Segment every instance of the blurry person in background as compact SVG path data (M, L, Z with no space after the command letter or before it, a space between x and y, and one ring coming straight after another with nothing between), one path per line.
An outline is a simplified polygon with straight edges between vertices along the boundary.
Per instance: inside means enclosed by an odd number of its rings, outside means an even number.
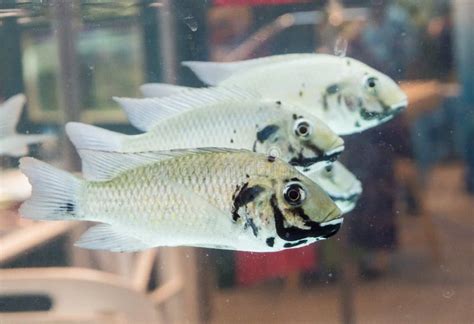
M209 44L210 52L210 61L225 61L228 53L234 49L246 39L250 34L253 24L254 19L251 7L245 6L217 6L215 7L211 7L208 14L208 22L210 34Z
M411 155L411 150L407 128L399 117L380 126L346 138L346 150L343 156L344 162L364 184L364 190L356 208L347 219L347 223L350 233L350 241L358 248L364 250L363 257L359 261L362 275L371 276L380 274L389 269L391 252L397 247L397 234L395 204L396 192L396 181L394 175L394 161L399 156L407 157ZM369 12L369 18L367 22L354 29L357 32L347 33L350 37L347 55L358 59L398 80L404 79L407 69L416 55L414 44L417 38L408 13L394 1L385 0L371 1Z
M423 77L440 79L446 81L451 78L454 66L454 60L452 42L452 20L450 7L448 3L438 3L435 7L433 15L427 23L421 44L421 51L427 54L423 56L423 58L420 57L419 62L423 71Z

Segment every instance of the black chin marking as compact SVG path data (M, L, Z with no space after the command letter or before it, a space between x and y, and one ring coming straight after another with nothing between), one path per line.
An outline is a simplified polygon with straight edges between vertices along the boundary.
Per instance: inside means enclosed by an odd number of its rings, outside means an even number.
M261 143L262 143L268 139L268 138L279 130L279 126L275 125L269 125L257 132L257 140Z
M401 112L405 107L401 106L396 109L391 109L391 107L385 104L381 99L377 98L378 103L380 104L382 108L382 112L378 112L368 111L365 107L361 107L360 112L360 116L365 120L373 120L375 119L380 121L388 117L394 116Z
M270 202L274 214L276 231L279 237L284 240L289 242L298 241L310 237L317 237L328 238L334 235L339 231L341 224L331 224L324 226L320 226L320 224L316 222L310 221L308 216L304 214L302 208L294 209L295 213L304 220L305 226L309 226L309 229L302 229L293 226L287 227L284 226L284 217L280 209L278 208L276 196L272 195Z
M303 156L304 155L300 152L297 157L293 157L288 163L291 165L296 166L307 168L314 164L319 162L328 161L332 162L336 161L339 156L342 152L336 152L332 154L328 155L323 155L315 157L308 158Z
M237 186L236 190L232 197L233 201L232 214L232 220L237 221L241 216L237 213L241 207L246 205L256 199L260 193L264 191L264 188L257 185L252 187L248 187L248 183L244 183L242 187Z
M266 243L269 247L273 247L275 242L275 238L273 237L269 237L268 239L267 237Z
M305 244L306 242L307 244L307 240L305 239L292 243L286 243L284 244L284 248L290 248Z

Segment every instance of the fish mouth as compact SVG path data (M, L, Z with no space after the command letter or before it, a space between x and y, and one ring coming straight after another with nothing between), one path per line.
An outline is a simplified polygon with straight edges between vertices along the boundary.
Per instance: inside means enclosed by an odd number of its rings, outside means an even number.
M406 109L408 103L407 98L398 103L393 105L388 106L381 100L379 100L379 104L382 106L383 110L382 112L368 111L365 107L360 109L360 116L365 120L378 120L383 122L391 119L402 111Z
M330 198L334 201L341 201L354 203L357 202L360 197L361 194L359 193L355 193L347 196L340 195L342 196L333 195L329 195Z
M354 203L356 203L360 197L362 193L362 187L360 182L359 181L355 181L351 187L347 190L347 194L336 194L328 193L329 197L334 201L344 201Z
M298 241L303 239L312 238L326 239L336 234L340 229L343 219L339 217L330 221L320 223L308 220L307 215L301 215L305 220L305 226L308 228L301 228L294 226L286 226L285 223L284 217L276 202L276 197L273 195L270 201L273 211L275 219L275 228L278 236L285 241L290 242ZM340 214L339 209L336 209L327 216L331 216L334 214Z

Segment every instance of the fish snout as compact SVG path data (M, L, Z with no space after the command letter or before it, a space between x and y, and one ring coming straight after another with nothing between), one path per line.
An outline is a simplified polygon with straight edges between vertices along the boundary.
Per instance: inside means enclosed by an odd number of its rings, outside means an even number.
M390 110L391 110L393 114L396 114L407 108L408 104L408 100L406 99L403 100L397 103L390 106Z
M343 151L345 147L344 145L344 141L342 138L338 137L333 143L328 150L324 153L325 159L326 160L330 162L332 162L336 161L339 156Z

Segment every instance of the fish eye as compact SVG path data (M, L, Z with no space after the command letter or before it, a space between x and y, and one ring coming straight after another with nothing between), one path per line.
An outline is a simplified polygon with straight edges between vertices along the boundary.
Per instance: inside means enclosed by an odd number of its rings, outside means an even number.
M375 77L367 77L365 80L365 87L370 91L375 91L376 88L378 83L378 79Z
M289 182L286 186L283 193L285 201L292 206L299 206L305 201L306 197L306 192L304 188L298 183L294 182Z
M313 132L313 128L309 121L308 121L304 119L300 119L295 122L294 129L295 134L299 137L305 138L309 137L312 133Z

